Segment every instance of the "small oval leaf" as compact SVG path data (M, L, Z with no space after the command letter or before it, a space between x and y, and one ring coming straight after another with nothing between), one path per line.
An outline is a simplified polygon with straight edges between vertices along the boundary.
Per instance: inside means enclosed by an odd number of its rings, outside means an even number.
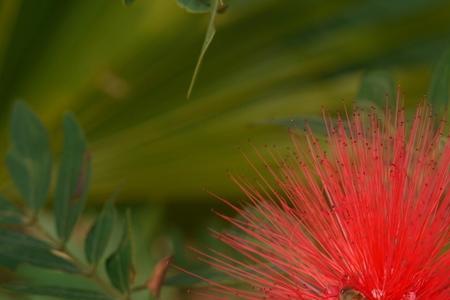
M85 247L85 253L87 261L92 264L97 264L101 259L108 244L108 243L114 223L115 215L115 210L113 205L111 201L106 203L102 211L91 228L86 238Z
M130 291L130 286L133 273L132 258L132 250L130 221L128 217L125 228L124 227L122 238L116 250L107 258L106 265L106 270L111 283L116 288L123 293L128 294Z
M19 101L15 103L13 110L11 122L11 146L6 158L6 165L14 183L30 208L37 210L43 206L47 198L51 177L51 158L48 135L46 129L38 118L27 106L24 102Z
M91 162L85 138L82 130L76 121L73 115L67 114L64 119L64 141L62 157L60 166L55 195L55 210L54 208L57 234L64 243L68 240L79 217L84 207L90 182L91 172Z

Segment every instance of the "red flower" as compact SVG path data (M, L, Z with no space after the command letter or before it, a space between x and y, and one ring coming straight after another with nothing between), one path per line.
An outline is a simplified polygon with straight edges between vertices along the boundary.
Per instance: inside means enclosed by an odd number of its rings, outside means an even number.
M336 122L326 121L328 145L323 147L309 129L306 133L308 147L303 147L298 138L294 138L296 157L282 160L272 152L272 158L280 168L267 167L272 179L268 179L257 170L261 183L252 185L234 178L250 200L252 208L242 209L226 201L238 214L236 218L220 215L235 227L233 233L215 233L218 239L230 246L238 255L229 255L212 250L207 254L199 251L200 257L215 269L235 279L239 285L228 285L206 279L210 286L206 294L213 299L301 299L438 300L450 300L450 253L448 249L450 234L450 196L449 189L450 143L444 133L444 121L437 129L428 106L421 105L411 123L406 122L403 108L394 112L386 110L383 121L379 120L374 109L367 116L356 110L349 116Z

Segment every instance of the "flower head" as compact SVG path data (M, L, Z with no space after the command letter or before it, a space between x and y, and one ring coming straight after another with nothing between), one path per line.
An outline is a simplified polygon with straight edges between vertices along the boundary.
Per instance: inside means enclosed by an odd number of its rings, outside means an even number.
M294 138L296 156L282 160L274 153L272 158L280 168L267 167L271 180L260 174L260 184L249 184L243 180L233 177L251 202L251 208L241 208L225 200L239 215L234 218L219 214L236 228L233 232L215 233L216 237L231 247L237 256L212 250L208 253L199 252L202 259L215 269L236 280L238 285L228 285L206 279L210 286L207 295L214 299L272 299L276 300L299 299L323 299L412 300L417 299L450 300L450 251L444 249L449 246L450 230L450 196L449 189L450 143L444 133L444 121L437 127L428 105L420 105L410 123L406 120L404 110L399 108L392 111L387 108L381 121L374 109L366 114L356 110L335 122L325 120L328 135L324 144L307 128L305 144Z

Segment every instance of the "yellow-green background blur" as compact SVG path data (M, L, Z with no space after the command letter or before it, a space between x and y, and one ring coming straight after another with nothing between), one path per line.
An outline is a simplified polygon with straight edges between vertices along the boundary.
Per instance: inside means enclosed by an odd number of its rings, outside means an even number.
M205 189L232 199L241 198L240 193L227 176L227 172L244 173L250 169L241 152L252 153L251 146L274 145L283 147L290 143L287 128L276 124L284 120L319 117L323 106L332 113L355 100L363 73L373 70L387 70L402 88L407 106L416 103L427 93L433 65L446 48L450 39L450 1L426 0L393 1L381 0L345 0L341 1L307 0L229 0L230 9L216 19L217 34L206 55L190 100L186 95L207 27L208 15L190 14L177 6L176 0L137 0L128 8L118 0L0 0L0 157L4 157L8 146L8 123L13 100L22 99L40 116L50 132L55 159L60 150L62 116L65 111L73 111L86 132L93 158L93 179L89 202L91 211L117 191L119 205L136 207L136 222L141 219L156 225L141 226L145 232L158 232L149 248L156 248L153 260L184 247L186 239L201 244L196 238L210 222L210 208L218 206L218 201L207 193ZM0 192L17 196L4 168L0 168ZM183 260L185 250L177 250L179 259ZM145 234L137 231L138 239Z
M286 130L260 125L275 118L289 118L293 116L318 115L322 105L332 110L343 105L340 100L351 101L356 94L361 72L374 68L388 68L394 72L409 101L416 101L426 93L430 69L450 36L450 1L296 1L234 0L227 14L219 16L217 23L218 33L207 55L191 99L187 100L185 95L199 53L207 23L207 15L190 15L178 7L175 0L140 0L130 7L124 7L119 0L52 1L2 0L0 8L0 46L1 152L5 152L6 130L11 102L16 99L26 100L58 137L63 111L74 111L85 130L93 153L94 165L92 197L98 201L121 185L121 198L137 201L198 201L208 197L202 190L203 186L218 192L227 192L229 185L224 175L226 171L242 164L242 157L235 147L244 145L249 138L262 143L286 143ZM2 173L2 184L7 181Z

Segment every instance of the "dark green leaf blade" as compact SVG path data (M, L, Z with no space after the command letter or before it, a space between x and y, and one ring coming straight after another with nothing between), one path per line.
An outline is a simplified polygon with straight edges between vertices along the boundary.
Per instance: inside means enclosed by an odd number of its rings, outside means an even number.
M34 210L41 208L47 198L51 177L51 158L48 135L46 129L38 118L27 106L24 102L19 101L15 103L13 110L11 122L11 146L6 158L6 164L13 181L28 205Z
M191 13L207 13L211 11L211 0L177 0L177 3L183 8L187 11Z
M22 223L22 220L21 215L19 211L11 202L7 200L4 196L0 195L0 225L11 224L17 225Z
M129 293L130 289L131 279L133 270L132 261L132 250L130 221L128 217L127 220L126 225L123 231L123 235L121 240L116 250L107 258L106 265L106 270L111 283L115 287L123 293Z
M89 263L94 264L98 263L101 259L107 246L114 223L115 215L115 210L113 205L111 201L106 203L102 211L91 228L86 238L85 247L85 252L86 258Z
M8 284L6 285L2 285L1 287L9 291L15 292L17 293L51 297L63 299L74 300L114 300L110 296L96 291L90 290L73 288L57 286L31 286L27 284Z
M18 263L25 263L39 267L73 273L77 273L78 269L68 260L57 254L48 244L22 233L9 230L0 229L0 256L3 260L7 260Z
M72 114L67 114L64 119L64 139L63 152L60 166L55 195L55 210L56 230L58 235L64 243L68 240L79 217L84 207L89 187L91 172L91 162L89 153L87 149L87 144L82 130Z
M382 70L373 70L375 71L370 71L364 74L362 79L360 88L356 99L360 102L370 102L379 107L383 107L386 102L386 97L393 99L395 96L395 84L393 79L390 73L386 71Z
M434 69L429 90L429 100L432 105L434 111L443 113L447 109L449 104L450 74L450 50L447 50L442 56L436 65Z

